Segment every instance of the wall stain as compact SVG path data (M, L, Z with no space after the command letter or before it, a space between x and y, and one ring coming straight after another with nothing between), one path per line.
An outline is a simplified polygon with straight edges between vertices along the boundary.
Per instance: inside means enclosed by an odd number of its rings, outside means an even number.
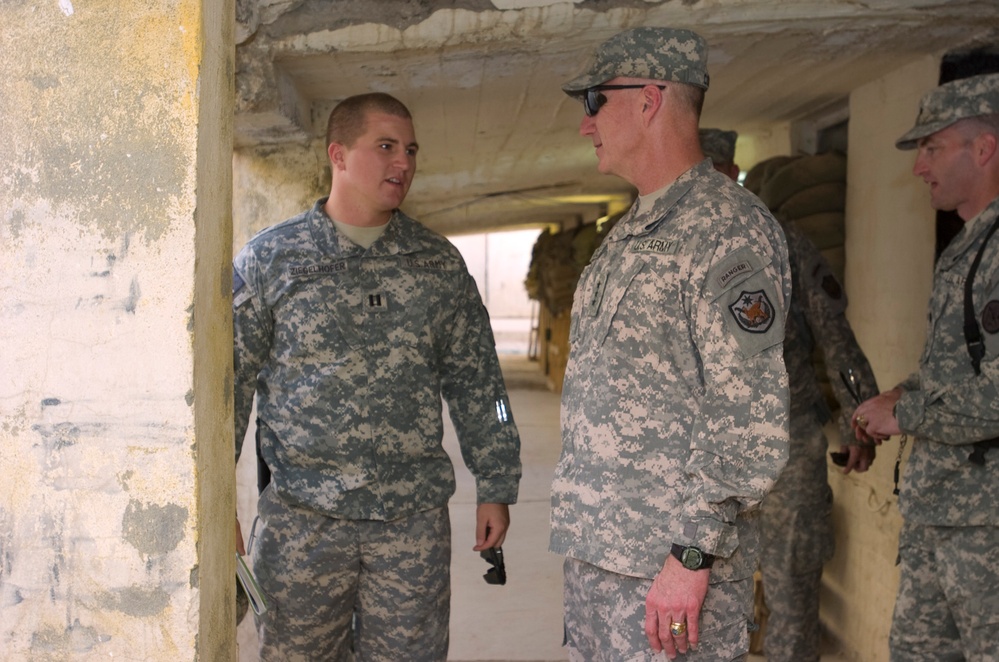
M141 293L137 277L133 277L130 285L128 298L125 300L124 307L125 311L134 314L136 311L137 305L141 295Z
M134 470L127 470L117 475L117 479L123 491L127 492L130 491L130 481L134 474Z
M168 607L171 595L167 588L161 587L147 587L131 586L103 593L98 597L98 601L102 608L121 612L133 617L150 617L161 613Z
M90 652L99 644L109 642L112 636L100 633L92 626L83 626L77 618L73 623L61 631L57 628L49 626L43 627L33 634L31 648L34 652L50 652L57 653L70 651L77 654Z
M50 425L34 424L31 429L40 435L45 442L45 448L49 451L62 449L77 443L81 435L81 430L76 425L66 422Z
M188 518L188 510L175 504L160 505L143 503L133 499L126 508L122 522L122 539L144 555L153 556L169 553L177 547L184 537L184 528Z

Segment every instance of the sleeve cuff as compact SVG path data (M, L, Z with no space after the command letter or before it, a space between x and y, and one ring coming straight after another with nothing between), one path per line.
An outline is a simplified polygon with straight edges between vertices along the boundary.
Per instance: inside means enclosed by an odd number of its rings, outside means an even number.
M517 502L518 493L519 477L511 477L507 478L492 478L488 480L479 480L477 483L477 504L490 503L494 503L513 504Z
M709 518L686 519L681 523L682 531L672 542L683 546L694 546L704 552L717 557L728 557L732 555L738 546L738 533L735 525Z

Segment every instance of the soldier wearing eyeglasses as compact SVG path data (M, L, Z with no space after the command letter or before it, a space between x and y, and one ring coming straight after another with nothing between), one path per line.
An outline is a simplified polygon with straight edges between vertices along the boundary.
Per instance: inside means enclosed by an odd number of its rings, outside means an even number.
M789 393L781 346L791 290L787 248L778 223L755 196L715 170L699 146L698 121L708 81L706 43L689 30L645 27L626 31L601 44L591 68L562 87L585 105L579 132L593 142L600 172L621 177L636 187L639 197L598 248L580 280L573 302L569 359L563 393L563 448L553 481L551 550L564 556L566 640L572 660L660 660L662 654L687 660L735 660L747 657L758 546L757 509L787 462Z

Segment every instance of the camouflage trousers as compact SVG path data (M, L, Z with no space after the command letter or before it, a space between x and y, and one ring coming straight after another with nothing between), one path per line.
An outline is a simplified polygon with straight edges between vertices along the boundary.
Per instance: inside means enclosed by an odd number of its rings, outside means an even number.
M894 662L994 662L999 659L999 526L941 527L910 524L905 522L900 535L901 576L890 636L890 659Z
M254 572L267 600L268 610L257 618L260 658L264 662L311 662L317 660L336 662L396 662L403 660L441 662L447 658L450 596L450 520L446 506L394 521L340 520L280 500L269 486L260 497L257 535L251 550Z
M819 590L823 564L832 557L835 543L831 518L832 493L827 480L827 440L820 425L810 416L794 416L790 425L791 446L788 462L777 482L762 504L760 519L761 551L760 560L766 604L770 611L764 642L764 647L768 662L818 662L820 653Z
M645 633L645 600L653 580L622 575L567 557L564 563L565 642L571 662L659 662L668 660L665 654L652 651ZM730 662L747 660L749 645L748 625L752 618L753 579L749 577L740 581L711 584L700 614L700 629L698 650L679 655L674 659L686 662Z

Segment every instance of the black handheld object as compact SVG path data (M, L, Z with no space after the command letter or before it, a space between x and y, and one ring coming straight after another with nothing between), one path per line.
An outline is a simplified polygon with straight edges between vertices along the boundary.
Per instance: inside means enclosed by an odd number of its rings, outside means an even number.
M834 465L841 467L845 467L847 463L850 455L846 452L830 452L830 456Z
M489 548L480 552L480 556L492 566L483 576L485 580L488 584L499 585L505 585L507 579L502 549L501 547Z

